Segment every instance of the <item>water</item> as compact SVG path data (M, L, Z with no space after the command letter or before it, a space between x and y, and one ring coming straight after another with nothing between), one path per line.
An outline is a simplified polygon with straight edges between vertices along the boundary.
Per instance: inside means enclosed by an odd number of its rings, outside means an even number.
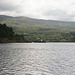
M7 44L0 44L0 75L75 75L75 43L9 43Z

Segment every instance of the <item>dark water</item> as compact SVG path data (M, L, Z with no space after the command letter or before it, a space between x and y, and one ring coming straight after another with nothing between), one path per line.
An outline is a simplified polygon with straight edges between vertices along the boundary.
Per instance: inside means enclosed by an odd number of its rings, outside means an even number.
M75 43L9 43L7 44L0 44L0 75L75 75Z

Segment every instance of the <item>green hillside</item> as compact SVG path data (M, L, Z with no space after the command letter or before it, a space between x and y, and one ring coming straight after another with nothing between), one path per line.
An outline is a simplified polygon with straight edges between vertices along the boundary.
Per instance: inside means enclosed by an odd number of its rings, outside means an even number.
M6 23L8 26L12 26L13 27L15 31L21 31L19 30L23 31L27 29L27 30L30 29L28 30L33 29L34 31L34 29L38 30L36 29L44 28L48 28L52 30L52 29L55 30L68 31L75 31L75 22L64 22L60 21L48 20L44 20L34 19L26 17L14 17L1 15L0 18L0 22L2 23Z
M5 23L10 27L12 27L15 32L19 34L23 34L25 37L27 39L31 41L41 41L39 40L43 41L41 40L46 41L73 41L74 37L75 27L75 22L66 22L60 21L50 20L46 20L36 19L25 17L14 17L10 16L0 15L0 23ZM73 32L73 36L72 34Z

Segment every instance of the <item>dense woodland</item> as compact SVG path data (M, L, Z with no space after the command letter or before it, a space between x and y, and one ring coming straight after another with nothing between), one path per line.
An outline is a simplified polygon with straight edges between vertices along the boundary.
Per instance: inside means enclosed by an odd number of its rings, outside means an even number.
M0 24L0 42L2 43L15 42L26 42L28 40L25 40L23 35L15 34L15 33L12 28L13 27L9 27L5 24Z
M18 34L13 31L12 27L9 27L5 24L0 24L0 42L75 42L75 32L71 32L57 31L53 29L43 28L42 30L41 28L35 31L36 30L26 31L24 32L26 33L22 33L22 32Z

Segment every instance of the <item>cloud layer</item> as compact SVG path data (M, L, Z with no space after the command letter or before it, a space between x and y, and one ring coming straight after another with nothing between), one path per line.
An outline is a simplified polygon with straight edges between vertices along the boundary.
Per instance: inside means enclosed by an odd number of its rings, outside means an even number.
M75 21L75 0L0 0L0 15L4 15L19 16L24 16L40 19L50 19L55 20L70 21Z

